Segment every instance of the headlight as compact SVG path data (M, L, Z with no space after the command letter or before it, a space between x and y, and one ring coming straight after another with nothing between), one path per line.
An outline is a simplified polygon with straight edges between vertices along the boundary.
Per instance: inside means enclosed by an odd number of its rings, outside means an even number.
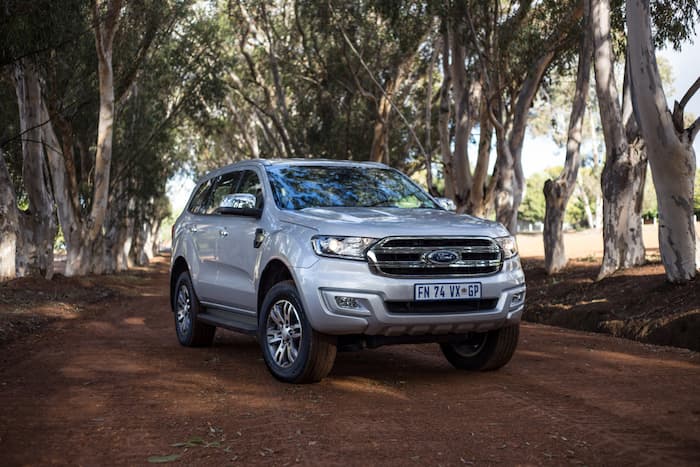
M499 245L503 251L504 259L508 259L513 257L518 254L517 245L515 238L510 236L503 237L495 238L495 240Z
M364 260L365 256L365 251L377 240L373 238L357 237L321 236L315 236L311 239L314 250L318 255L332 257L360 260Z

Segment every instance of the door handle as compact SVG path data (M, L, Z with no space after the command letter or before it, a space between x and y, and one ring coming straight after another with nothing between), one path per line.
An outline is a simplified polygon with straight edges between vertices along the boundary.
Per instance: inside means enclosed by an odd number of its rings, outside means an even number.
M194 225L189 225L188 228L191 233L196 233L198 230L196 226Z
M219 231L219 235L222 237L227 237L229 234L227 230L223 229Z

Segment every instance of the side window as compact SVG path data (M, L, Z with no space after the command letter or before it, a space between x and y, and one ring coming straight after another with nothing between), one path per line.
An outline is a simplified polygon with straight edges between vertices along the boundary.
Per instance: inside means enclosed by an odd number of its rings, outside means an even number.
M206 200L213 182L213 179L210 179L200 185L197 190L188 207L188 212L195 214L204 214L203 205Z
M252 170L245 170L242 181L237 191L239 193L246 193L254 195L256 198L256 208L262 209L263 205L263 201L262 186L259 178L256 172Z
M241 172L239 171L224 174L217 178L208 201L205 205L203 210L205 214L214 214L224 196L235 193L236 189L241 177Z

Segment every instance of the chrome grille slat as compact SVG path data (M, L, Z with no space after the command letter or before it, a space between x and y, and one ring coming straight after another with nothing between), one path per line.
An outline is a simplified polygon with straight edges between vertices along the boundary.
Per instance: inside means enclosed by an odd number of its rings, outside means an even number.
M499 249L498 246L485 246L463 247L453 247L446 245L439 248L449 249L459 253L499 253ZM406 254L417 253L424 253L427 249L424 247L398 247L390 248L376 247L372 249L376 253ZM433 247L428 250L431 251L436 248Z
M500 266L500 260L490 260L488 261L474 260L472 261L460 261L450 264L441 265L414 261L380 261L373 263L379 267L397 267L420 268L443 268L450 267L448 268L471 267L493 267Z
M456 277L489 275L500 271L502 264L502 256L500 248L492 239L481 237L388 237L381 240L370 248L367 255L371 269L376 274L395 277ZM441 263L428 259L429 255L438 250L448 250L455 253L458 259L450 263Z

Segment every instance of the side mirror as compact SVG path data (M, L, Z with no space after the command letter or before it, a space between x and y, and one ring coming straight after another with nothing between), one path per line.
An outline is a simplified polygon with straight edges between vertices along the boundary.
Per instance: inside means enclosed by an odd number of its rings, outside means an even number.
M455 212L456 210L456 205L452 199L440 197L441 198L435 198L435 200L438 204L439 206L448 211Z
M257 199L254 195L246 193L237 193L224 196L219 205L216 211L218 214L227 215L236 215L240 216L260 218L262 214L262 209L256 208Z
M225 195L221 201L218 207L221 208L239 208L237 209L249 208L254 209L256 204L256 198L254 195L246 193L236 193L234 194Z

